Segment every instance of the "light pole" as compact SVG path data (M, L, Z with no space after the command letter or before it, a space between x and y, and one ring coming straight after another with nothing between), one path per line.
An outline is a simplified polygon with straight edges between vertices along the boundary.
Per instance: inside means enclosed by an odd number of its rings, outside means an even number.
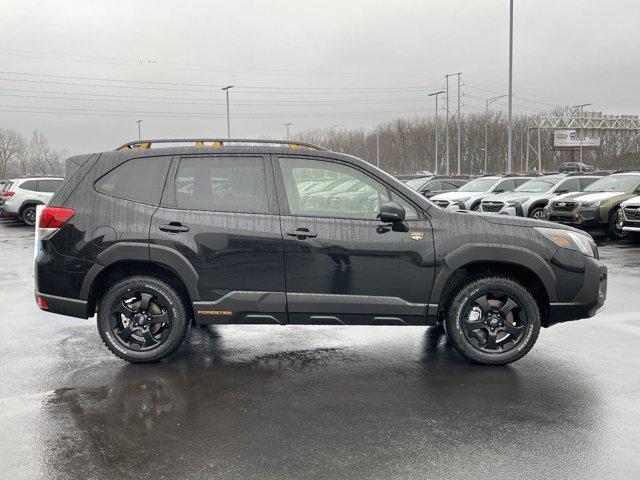
M141 139L141 122L142 124L143 120L137 120L138 130L138 135L140 141Z
M584 137L582 125L583 123L582 119L583 115L583 109L585 106L589 106L592 104L588 103L584 104L576 105L571 108L575 108L573 109L579 108L580 110L580 144L579 153L580 171L582 171L583 148L583 135Z
M509 99L508 106L508 137L507 144L508 142L507 151L507 173L512 173L512 104L513 94L512 90L513 52L513 0L510 0L509 25L509 91L508 95Z
M446 91L442 90L441 91L435 92L427 95L430 96L434 96L435 98L435 151L434 170L434 174L438 175L437 174L438 170L438 96Z
M488 119L489 108L488 110L489 105L498 100L509 95L501 95L490 98L486 100L485 115L485 128L484 151L484 173L487 173L488 149L488 123L489 117Z
M331 131L332 129L340 127L344 127L344 125L342 124L334 124L336 125L332 125L319 130L321 132Z
M229 103L229 90L234 87L230 85L225 87L221 88L222 91L225 91L226 95L226 105L227 127L227 137L231 139L230 132L230 124Z
M286 140L290 140L290 126L293 124L291 123L284 123L283 125L285 126L286 130Z

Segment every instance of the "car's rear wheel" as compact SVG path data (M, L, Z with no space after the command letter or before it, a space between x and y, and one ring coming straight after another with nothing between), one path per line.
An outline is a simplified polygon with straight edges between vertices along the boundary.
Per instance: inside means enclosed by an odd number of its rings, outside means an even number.
M473 280L464 286L456 295L448 308L445 326L449 339L456 350L467 358L475 362L488 365L504 365L520 359L531 350L537 339L541 325L539 308L533 296L525 287L509 278L498 276L487 276Z
M20 215L20 219L26 224L31 226L35 225L36 217L36 205L28 205L21 210Z
M628 236L628 232L622 229L622 226L620 226L620 214L619 210L618 210L611 214L609 222L607 229L607 234L610 238L615 239L622 239Z
M136 276L119 281L104 294L99 303L97 318L98 330L103 341L112 353L125 360L136 363L143 363L159 361L174 352L183 342L189 324L183 300L173 287L158 278L147 276Z

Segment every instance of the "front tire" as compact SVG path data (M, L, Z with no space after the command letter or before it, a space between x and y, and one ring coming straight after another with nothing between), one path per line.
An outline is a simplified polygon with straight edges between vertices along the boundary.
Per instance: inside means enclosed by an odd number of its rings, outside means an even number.
M109 350L120 358L133 363L146 363L159 361L174 352L182 343L186 335L189 323L184 302L175 289L165 282L152 276L135 276L121 280L111 287L101 298L98 306L97 323L99 334Z
M509 278L498 276L487 276L471 280L455 296L446 313L445 325L447 334L454 348L462 355L474 362L486 365L503 365L516 361L528 353L536 342L541 327L540 310L532 294L520 284Z
M533 219L539 220L543 220L544 218L544 208L542 207L536 207L530 212L529 217Z

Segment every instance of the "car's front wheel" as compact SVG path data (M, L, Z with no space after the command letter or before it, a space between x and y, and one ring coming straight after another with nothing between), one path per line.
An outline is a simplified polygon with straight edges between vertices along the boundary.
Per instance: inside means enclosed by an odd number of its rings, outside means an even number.
M175 289L165 282L157 278L149 276L135 276L118 281L104 294L99 303L97 317L98 330L103 341L112 353L125 360L136 363L145 363L159 361L174 352L184 340L189 323L184 302Z
M475 362L488 365L504 365L520 359L531 350L537 339L541 327L540 310L532 294L522 285L509 278L498 276L486 276L469 282L458 292L448 308L445 326L449 339L456 350L467 358Z
M544 208L542 207L536 207L529 213L530 218L540 220L544 219Z

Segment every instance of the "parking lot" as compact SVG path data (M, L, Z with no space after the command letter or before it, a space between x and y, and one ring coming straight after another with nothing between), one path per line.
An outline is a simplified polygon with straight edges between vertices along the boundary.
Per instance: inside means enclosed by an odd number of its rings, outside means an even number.
M192 330L178 353L159 364L131 365L117 359L102 345L94 323L40 312L34 303L32 273L33 229L2 218L0 228L2 306L0 347L3 381L0 385L0 449L1 479L55 478L370 478L632 478L640 468L636 452L640 437L640 371L638 313L635 305L640 285L640 242L602 243L601 257L609 267L609 291L607 305L595 318L545 329L531 354L506 368L471 365L452 349L439 329L422 327L315 327L237 326Z

